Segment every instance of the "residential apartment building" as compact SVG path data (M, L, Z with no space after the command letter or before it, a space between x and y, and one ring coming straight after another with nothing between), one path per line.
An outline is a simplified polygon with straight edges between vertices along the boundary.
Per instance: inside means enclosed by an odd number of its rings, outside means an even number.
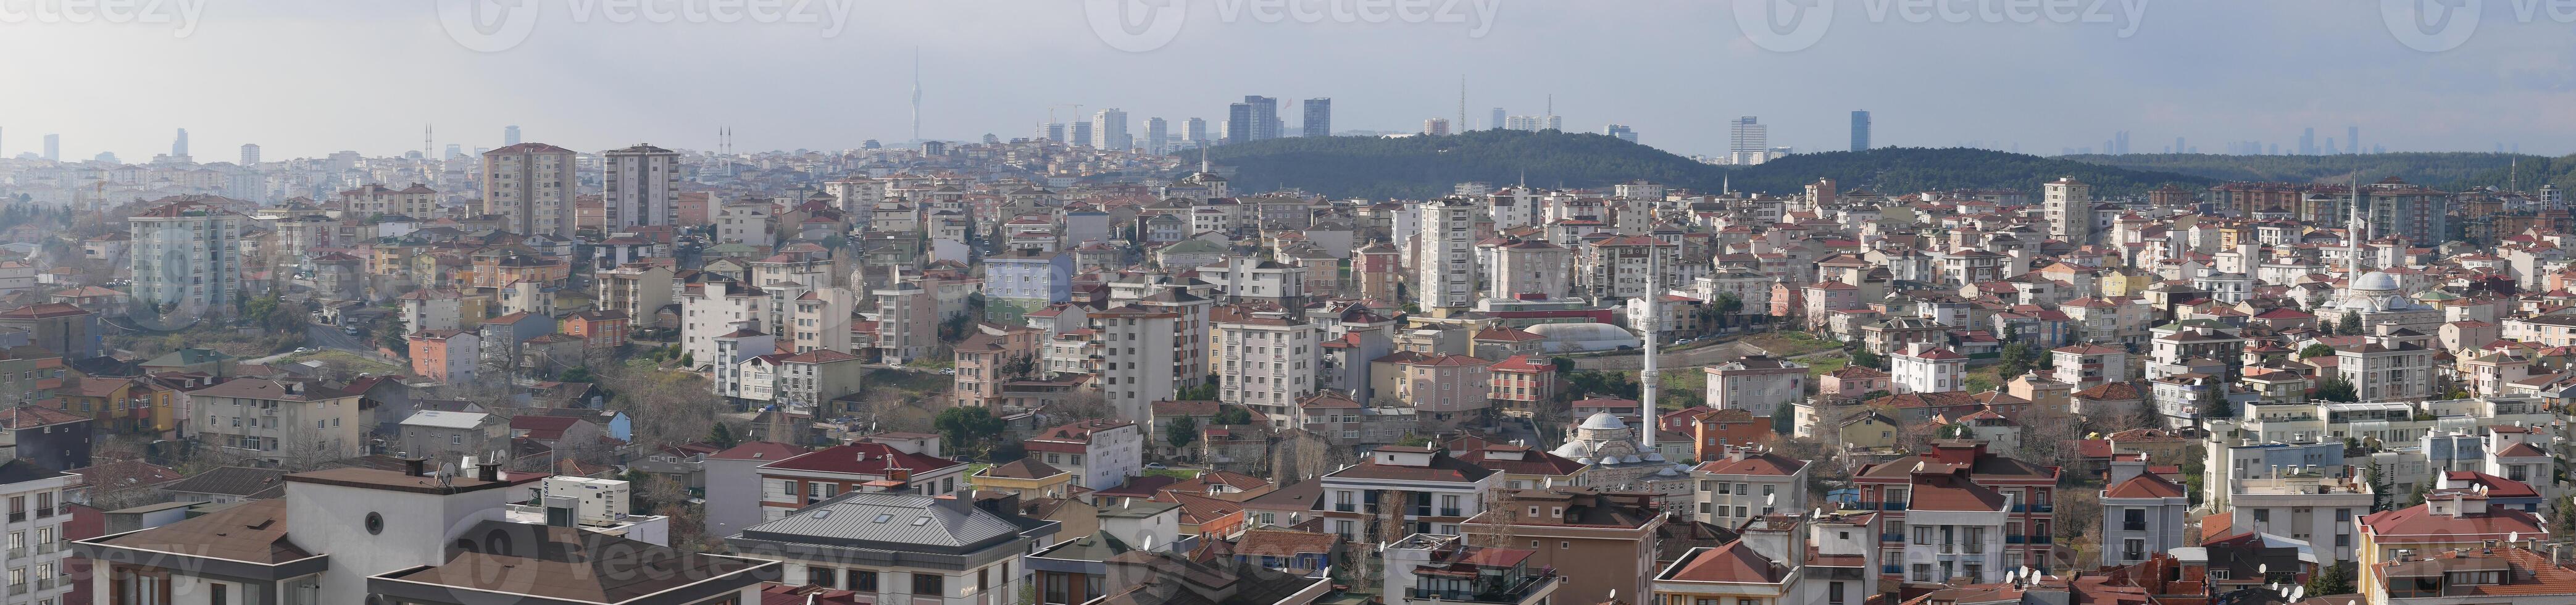
M1184 377L1196 374L1197 369L1181 367L1177 356L1187 346L1178 327L1180 313L1172 311L1154 310L1131 304L1090 314L1091 335L1098 358L1096 386L1118 419L1141 423L1150 421L1150 402L1173 399Z
M1530 562L1537 553L1528 549L1468 545L1468 540L1457 536L1424 533L1407 536L1389 543L1380 550L1386 571L1380 602L1390 605L1428 605L1447 602L1469 602L1505 605L1548 605L1566 583L1566 576Z
M1221 382L1219 401L1249 407L1274 417L1292 417L1297 401L1321 388L1322 329L1316 324L1284 312L1264 310L1242 320L1215 323L1216 341L1223 344L1218 348L1216 375Z
M1124 485L1128 479L1142 474L1145 441L1142 425L1134 421L1101 419L1084 421L1048 429L1021 443L1031 458L1041 459L1049 466L1071 473L1073 485L1095 490L1105 490Z
M1906 583L1936 583L1967 576L1977 582L1999 581L2003 571L2050 560L2054 541L2053 494L2062 470L1989 453L1984 442L1960 440L1934 441L1931 451L1865 466L1853 477L1860 494L1859 510L1878 511L1881 537L1879 560L1883 566L1895 566ZM1969 555L1977 555L1975 568L1966 567ZM1918 519L1917 510L1933 513Z
M702 554L665 547L651 536L659 516L607 525L528 523L512 503L536 497L539 475L501 472L495 464L443 476L416 460L402 471L343 468L284 475L284 497L249 502L161 526L74 541L73 554L95 560L88 581L94 602L120 604L247 604L312 605L358 603L444 604L593 602L612 594L620 605L704 605L757 603L763 583L778 580L779 562ZM576 508L527 511L535 519L577 519Z
M2139 455L2133 459L2113 459L2107 487L2100 491L2098 501L2102 503L2101 564L2106 567L2133 565L2144 562L2157 555L2190 545L2186 538L2187 516L2190 508L2187 487L2148 470L2147 456Z
M204 421L197 433L206 445L219 446L218 453L238 459L245 465L268 467L313 465L365 454L367 429L360 408L361 394L335 389L311 379L239 378L185 392L196 415Z
M1022 556L1051 544L1061 524L1020 515L1017 495L982 500L966 494L931 496L878 486L819 500L800 514L772 519L723 538L728 549L741 556L782 562L784 582L850 591L873 602L924 605L988 605L1017 601L1029 570L1020 564Z
M603 152L603 186L601 199L605 232L617 232L633 226L678 224L676 203L681 174L679 153L649 145L636 146Z
M1807 503L1805 488L1809 462L1791 458L1751 445L1729 446L1721 453L1692 469L1691 474L1697 485L1692 494L1695 501L1694 519L1724 527L1734 527L1780 511L1796 511Z
M1704 367L1706 387L1706 407L1720 410L1744 410L1766 419L1783 406L1804 399L1808 366L1797 362L1755 354L1726 363Z
M1322 475L1319 494L1309 510L1312 516L1322 519L1323 531L1341 536L1346 540L1384 541L1381 534L1398 531L1413 534L1458 535L1462 523L1484 512L1485 495L1503 474L1456 458L1443 449L1387 445L1374 448L1362 462Z
M1656 507L1655 494L1596 491L1582 488L1564 487L1507 491L1487 510L1461 525L1468 542L1531 551L1528 563L1554 570L1567 579L1560 590L1568 595L1648 594L1649 580L1656 570L1658 532L1668 521Z
M907 452L889 445L873 443L853 443L805 453L761 465L755 470L760 479L761 519L773 522L838 495L861 491L863 487L875 482L881 489L897 483L909 486L912 492L924 495L946 495L956 493L966 474L967 464L926 454Z
M482 181L483 213L502 217L502 230L517 234L570 238L576 226L574 198L577 194L575 151L541 143L521 143L483 153Z
M134 299L158 309L135 308L130 311L144 317L162 317L175 321L204 316L231 316L240 291L242 231L247 222L241 215L196 201L167 197L162 204L126 219L132 245L128 258Z
M1480 283L1479 268L1474 258L1477 235L1474 225L1479 208L1471 198L1448 197L1421 204L1420 210L1420 233L1414 235L1410 244L1415 250L1411 257L1415 277L1410 284L1421 308L1428 309L1469 307L1474 304Z

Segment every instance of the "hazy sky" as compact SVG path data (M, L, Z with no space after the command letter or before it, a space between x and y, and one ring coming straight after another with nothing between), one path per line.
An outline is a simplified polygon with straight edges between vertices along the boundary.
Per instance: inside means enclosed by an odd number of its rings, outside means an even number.
M2499 141L2534 154L2576 152L2576 23L2555 21L2548 0L2465 0L2484 9L2425 35L2396 35L2376 0L1750 0L1426 0L1431 16L1376 12L1382 0L1287 0L1277 14L1260 12L1277 0L1142 0L1147 7L1179 2L1183 16L1168 43L1150 26L1131 36L1098 34L1086 6L1138 0L520 0L535 16L524 37L452 35L439 12L470 0L130 0L155 13L63 22L67 0L0 0L0 154L34 150L42 133L62 133L66 157L113 151L133 162L167 150L173 128L188 128L199 161L231 160L242 142L261 143L269 159L355 150L374 155L419 149L423 124L435 124L438 145L497 146L503 125L521 124L528 139L592 151L637 143L710 148L720 125L735 128L738 149L838 148L908 139L912 48L922 49L926 137L1028 136L1056 104L1125 108L1140 138L1146 117L1223 119L1225 104L1249 93L1278 97L1292 126L1296 99L1333 97L1336 129L1417 130L1424 118L1457 116L1459 77L1466 77L1468 121L1482 127L1492 106L1539 114L1550 94L1569 131L1627 123L1649 144L1682 153L1721 153L1727 118L1760 115L1775 144L1808 150L1844 147L1848 110L1873 110L1879 145L1948 146L1972 142L2048 155L2131 130L2133 151L2157 152L2181 135L2205 153L2245 139L2293 146L2303 126L2340 140L2348 124L2390 150L2492 150ZM1810 44L1792 34L1747 36L1737 13L1767 9L1829 25ZM2055 17L2035 8L2044 1L2065 6Z

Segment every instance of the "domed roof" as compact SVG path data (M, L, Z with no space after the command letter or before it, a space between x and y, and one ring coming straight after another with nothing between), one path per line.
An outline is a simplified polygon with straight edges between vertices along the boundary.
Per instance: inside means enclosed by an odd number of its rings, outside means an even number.
M1557 323L1530 326L1523 330L1545 337L1547 341L1542 343L1549 352L1565 352L1607 350L1623 346L1637 347L1641 345L1639 338L1628 331L1612 325L1600 323Z
M2399 285L2394 277L2380 271L2373 271L2365 274L2353 282L2352 289L2358 291L2394 291L2399 289Z
M1606 412L1598 412L1587 418L1578 428L1588 430L1619 430L1626 429L1625 423L1613 415Z

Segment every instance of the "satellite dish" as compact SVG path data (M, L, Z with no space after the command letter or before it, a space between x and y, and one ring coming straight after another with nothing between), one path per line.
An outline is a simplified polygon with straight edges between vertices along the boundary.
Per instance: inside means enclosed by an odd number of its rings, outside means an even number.
M2304 585L2294 585L2291 589L2291 593L2288 600L2295 602L2304 598Z
M2262 564L2258 566L2258 574L2268 574L2268 564Z
M2509 533L2506 542L2508 544L2519 541L2519 531L2514 531Z
M1139 541L1139 549L1150 552L1154 550L1154 536L1150 534L1141 534Z
M435 475L435 479L440 487L447 487L451 485L452 479L457 470L453 463L446 462L442 462Z
M1765 496L1765 503L1766 507L1773 505L1776 498L1776 494L1769 494Z

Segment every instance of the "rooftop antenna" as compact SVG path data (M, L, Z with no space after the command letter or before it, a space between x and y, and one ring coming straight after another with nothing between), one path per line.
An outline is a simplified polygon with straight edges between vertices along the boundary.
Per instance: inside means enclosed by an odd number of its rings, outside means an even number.
M1466 123L1467 116L1466 101L1467 88L1466 77L1462 74L1460 78L1458 110L1458 121L1453 132L1462 133L1470 129Z
M1200 172L1205 173L1212 173L1211 164L1209 158L1209 151L1208 147L1202 146L1200 149L1202 153L1200 164Z

